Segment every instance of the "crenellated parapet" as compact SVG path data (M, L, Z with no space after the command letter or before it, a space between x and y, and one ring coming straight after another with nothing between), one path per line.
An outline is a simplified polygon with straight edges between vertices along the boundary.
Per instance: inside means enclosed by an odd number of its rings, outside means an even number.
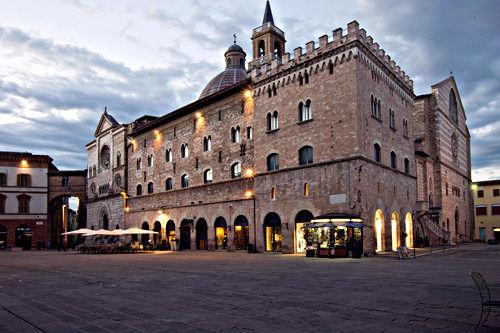
M255 59L248 63L248 70L254 82L262 81L280 73L291 72L296 68L310 67L312 75L317 69L323 70L331 61L334 66L352 59L356 59L366 66L389 85L393 91L399 92L403 96L410 97L413 93L413 82L409 77L373 39L372 37L367 35L365 29L360 29L358 21L352 21L347 25L347 29L338 28L332 31L332 36L324 35L319 37L318 41L309 41L304 47L296 47L292 53L287 52L280 58L271 54Z

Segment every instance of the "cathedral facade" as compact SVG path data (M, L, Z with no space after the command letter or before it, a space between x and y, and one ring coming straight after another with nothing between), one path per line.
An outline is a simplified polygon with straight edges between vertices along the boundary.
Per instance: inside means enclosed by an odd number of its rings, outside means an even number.
M180 249L203 250L245 250L249 244L260 252L304 253L303 224L327 213L359 219L363 222L363 252L394 251L401 245L413 246L415 226L419 217L417 203L417 171L413 130L415 97L412 81L356 21L349 23L346 32L341 28L306 44L306 48L296 47L292 53L286 52L285 33L275 25L270 6L267 2L263 23L252 31L252 60L235 42L225 53L226 68L209 82L196 101L159 117L143 117L130 124L120 124L107 113L103 114L95 134L96 139L87 145L89 160L88 213L87 224L96 228L135 227L159 231L157 238L179 240Z

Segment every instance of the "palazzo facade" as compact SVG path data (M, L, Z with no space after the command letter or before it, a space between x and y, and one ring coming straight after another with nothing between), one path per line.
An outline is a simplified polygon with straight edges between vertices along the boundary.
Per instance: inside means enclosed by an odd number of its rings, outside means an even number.
M342 213L361 218L365 227L363 233L364 252L393 251L400 245L412 246L417 204L417 181L413 129L413 82L355 20L347 25L347 33L341 28L306 44L306 48L296 47L291 54L286 51L285 33L276 26L268 2L262 24L252 31L252 58L248 61L242 48L235 43L225 53L226 69L212 79L196 101L159 117L145 116L130 124L120 124L105 112L95 133L96 139L87 145L89 157L88 215L87 224L96 228L135 227L159 231L155 240L177 238L181 250L245 250L250 243L259 251L279 251L285 253L304 253L303 223L325 213Z

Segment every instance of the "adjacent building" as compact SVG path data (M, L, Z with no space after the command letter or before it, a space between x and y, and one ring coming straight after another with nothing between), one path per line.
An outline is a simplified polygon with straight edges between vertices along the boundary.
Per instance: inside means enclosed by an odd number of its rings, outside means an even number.
M492 180L488 181L476 182L474 186L474 196L475 218L476 223L475 228L475 239L483 242L492 239L500 242L500 180Z

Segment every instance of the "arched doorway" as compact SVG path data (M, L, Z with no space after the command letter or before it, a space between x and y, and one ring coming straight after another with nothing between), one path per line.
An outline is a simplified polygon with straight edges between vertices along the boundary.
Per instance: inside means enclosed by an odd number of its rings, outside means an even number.
M392 212L391 217L391 243L392 251L397 251L397 249L400 244L400 226L399 217L397 213L396 212Z
M175 226L175 224L173 220L169 220L166 225L166 229L167 245L168 249L172 250L175 249L176 245Z
M264 229L264 245L266 251L281 251L282 244L281 221L279 215L273 212L269 212L264 219L263 227Z
M180 245L179 249L182 250L191 250L191 231L192 221L185 219L181 221L180 230Z
M214 223L215 235L215 249L221 250L223 249L227 249L227 223L224 217L217 217Z
M410 248L413 247L413 240L414 242L413 235L413 223L411 214L409 212L406 214L405 221L405 231L406 235L405 242L406 247Z
M374 224L375 240L375 248L376 252L379 252L384 251L385 247L384 245L385 231L385 226L384 215L381 209L378 209L375 214Z
M106 230L109 230L109 221L107 213L103 213L102 218L102 228Z
M0 249L4 249L7 248L7 227L5 226L0 224Z
M149 241L149 234L141 234L141 241L145 246ZM143 230L149 230L149 225L147 221L143 222L142 227Z
M234 241L236 250L243 250L247 249L249 241L249 225L248 221L246 217L242 215L238 215L240 216L237 216L234 222Z
M161 224L159 221L155 221L153 229L153 231L157 232L159 234L153 234L153 240L154 244L158 244L161 240Z
M196 249L199 250L206 250L207 248L207 242L208 236L207 229L207 223L205 219L201 218L197 220L196 227Z
M26 250L27 250L31 249L32 235L32 229L28 226L24 224L19 226L18 226L15 231L15 246L17 247L21 247Z
M314 217L310 211L306 210L302 210L296 215L295 220L295 253L305 253L305 249L307 244L306 237L304 230L304 224L311 221Z

